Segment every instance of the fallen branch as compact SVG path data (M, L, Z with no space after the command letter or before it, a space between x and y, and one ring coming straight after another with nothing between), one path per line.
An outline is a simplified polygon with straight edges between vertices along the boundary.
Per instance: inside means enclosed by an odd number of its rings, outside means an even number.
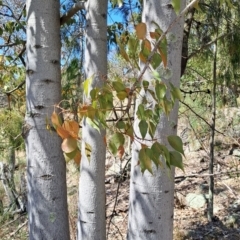
M202 177L208 177L212 176L225 175L236 174L240 174L240 171L235 171L231 172L222 172L211 174L194 174L178 176L175 177L175 180L178 179L195 178Z

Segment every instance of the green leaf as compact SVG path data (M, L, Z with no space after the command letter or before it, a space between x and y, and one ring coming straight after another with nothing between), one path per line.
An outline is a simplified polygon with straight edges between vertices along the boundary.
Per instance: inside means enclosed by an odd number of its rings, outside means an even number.
M157 28L156 30L155 28L155 32L157 32L160 36L163 32L160 27L155 21L151 21L151 23L155 25Z
M112 81L112 85L115 91L117 92L124 91L126 87L125 86L122 82L118 81L114 81L113 83Z
M118 7L121 8L123 4L123 0L117 0L118 4Z
M87 110L87 117L93 120L95 117L97 110L91 106L89 106Z
M132 141L134 137L134 135L133 126L127 123L125 129L125 134L128 135L131 139Z
M64 155L65 159L67 162L73 159L74 159L75 156L79 150L77 147L75 150L69 153L65 153L64 151Z
M145 110L143 104L140 104L138 107L137 113L136 113L139 119L141 120L145 119Z
M164 112L168 117L173 107L173 103L165 98L164 98L162 102L161 102L163 109Z
M143 80L142 84L145 91L147 90L149 86L149 82L145 80Z
M164 83L156 82L155 91L156 95L158 99L159 100L163 99L165 97L167 88L166 89L166 85Z
M182 100L182 97L181 90L173 85L174 84L170 83L171 88L171 92L173 103L176 99L181 100Z
M108 146L109 149L114 156L117 154L117 148L115 144L111 141L109 141Z
M226 2L229 8L234 8L234 5L229 1L231 0L226 0ZM197 3L198 3L198 2L197 1Z
M124 122L125 121L118 121L116 125L117 128L120 129L125 129L125 125L126 126Z
M157 159L158 157L159 159L160 155L164 156L165 160L168 166L170 162L170 155L168 150L167 147L166 147L158 142L155 142L152 146L151 148L153 153L154 153Z
M117 133L119 132L115 133L114 133L110 139L110 143L111 142L115 145L117 149L121 146L124 145L125 139L123 134L121 133Z
M161 79L160 74L156 71L152 71L153 77L158 80L161 81Z
M150 89L147 89L147 90L151 95L153 99L157 102L158 102L158 99L157 99L154 91Z
M175 135L171 135L173 136L168 136L168 141L172 148L184 155L183 146L183 145L182 141L180 137Z
M149 122L148 123L149 133L152 138L154 138L155 133L157 125L155 124L151 121Z
M154 53L153 57L152 58L151 64L154 70L155 69L160 65L160 64L162 60L160 55L158 53Z
M142 41L141 46L141 50L139 54L139 57L142 62L146 63L147 60L149 55L151 52L151 44L149 40L146 39Z
M202 12L201 8L199 6L199 1L197 1L193 6L195 9L201 12ZM225 0L228 1L230 0ZM233 5L232 4L232 6L233 6Z
M147 133L148 129L148 125L146 121L145 120L141 120L139 123L139 128L142 138L144 139Z
M3 33L3 30L0 26L0 37Z
M152 146L150 150L149 148L146 152L146 153L154 163L157 168L158 168L160 164L161 167L160 157L159 159L160 155L161 154L159 154L155 151L154 146L152 149Z
M182 159L182 155L178 152L174 151L170 151L170 165L173 166L180 168L183 172L184 170L184 168Z
M116 33L116 41L119 47L119 52L126 61L129 62L129 60L130 62L129 57L127 53L125 50L125 49L118 37Z
M88 117L86 119L87 124L90 124L88 125L95 129L99 132L100 132L100 128L101 124L95 120Z
M165 68L167 67L167 43L166 36L161 42L159 47L158 48L158 52L160 53L161 57L161 59Z
M123 101L124 99L128 97L128 95L126 91L121 91L117 93L117 98L118 96L119 100Z
M148 154L147 153L148 149L147 151L147 148L142 148L139 152L139 158L141 170L142 173L146 172L144 171L147 170L151 173L152 173L152 163L150 158Z
M98 92L99 94L99 89L95 89L95 88L90 91L90 96L92 100L95 100L97 96Z
M181 0L172 0L172 5L177 15L179 13L181 5Z
M88 97L89 96L89 92L93 79L94 76L91 76L91 77L85 80L83 84L83 86L84 94Z

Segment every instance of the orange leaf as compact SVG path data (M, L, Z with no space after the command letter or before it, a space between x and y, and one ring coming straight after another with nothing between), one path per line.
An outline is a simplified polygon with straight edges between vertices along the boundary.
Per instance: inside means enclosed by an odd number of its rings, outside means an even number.
M61 121L59 116L55 111L52 113L51 120L55 128L59 126L61 126Z
M130 88L126 88L125 90L127 93L128 95L130 92Z
M140 60L144 63L148 62L147 61L147 59L141 51L139 54L139 56Z
M81 158L81 152L82 151L78 150L74 158L75 163L78 165L80 164Z
M149 40L147 39L146 38L143 42L144 46L144 48L149 49L147 50L151 51L151 44Z
M158 49L158 50L161 56L164 67L166 68L167 64L167 58L163 51L159 48Z
M107 145L106 135L105 135L103 140L104 140L105 145Z
M139 24L135 26L136 34L138 38L139 39L141 40L145 39L147 30L146 24L144 23L139 23Z
M62 126L69 134L70 135L74 138L77 139L78 137L79 128L79 124L75 121L64 121L63 125Z
M71 137L67 137L69 138L65 138L62 143L61 147L64 152L66 153L70 153L74 151L77 147L77 140Z
M60 126L59 127L58 126L56 130L58 134L62 139L68 138L70 135L68 132L69 131L67 131L63 128Z
M88 105L83 105L81 109L80 107L79 110L78 109L80 115L83 117L87 115L88 107Z
M121 144L121 146L119 146L118 151L119 152L117 152L120 159L122 159L123 156L125 151L124 152L124 148Z
M156 39L157 40L160 36L160 34L159 33L155 31L156 32L150 32L150 36L152 39Z

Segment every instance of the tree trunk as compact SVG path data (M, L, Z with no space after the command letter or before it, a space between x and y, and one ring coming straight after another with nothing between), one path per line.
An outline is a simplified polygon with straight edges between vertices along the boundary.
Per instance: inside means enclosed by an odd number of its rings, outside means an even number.
M137 141L134 140L132 154L130 192L130 201L127 239L131 240L140 239L157 240L161 239L166 240L171 240L173 237L173 218L174 196L174 169L169 175L166 168L157 169L153 165L153 175L146 171L142 175L138 162L138 154L141 147ZM167 85L170 81L174 86L179 87L180 83L181 65L181 56L183 33L183 18L180 22L176 23L167 35L168 42L167 61L167 67L172 73L170 79L164 79L164 74L161 78ZM152 22L156 22L164 32L177 16L171 6L171 0L144 0L143 8L142 21L147 24L148 31L154 32L156 27ZM176 129L178 117L178 106L177 102L169 117L162 115L158 124L155 136L161 144L167 145L167 136L176 134ZM147 71L142 79L151 81L151 72ZM134 124L135 133L140 136L137 119ZM142 101L142 94L137 100L136 109L138 108L138 104ZM186 1L181 1L183 7Z
M48 240L52 239L65 240L69 239L69 231L66 184L66 165L61 148L61 140L50 126L50 118L54 109L53 106L61 101L61 85L60 62L60 20L59 1L53 0L27 0L26 6L27 14L27 42L26 49L27 53L26 62L26 87L27 109L23 131L26 145L27 163L28 206L29 226L29 239L40 240L44 239Z
M105 134L104 130L99 131L88 124L88 119L83 119L82 136L83 141L81 167L80 173L79 196L78 228L78 239L102 240L106 239L106 231L105 222L106 218L105 213L105 164L106 146L104 140ZM107 0L100 0L96 1L86 1L86 37L85 60L84 71L85 69L86 78L93 77L91 88L96 86L101 87L106 76L107 72ZM85 151L85 146L87 142L91 147L90 162L87 158ZM90 102L86 95L86 104Z

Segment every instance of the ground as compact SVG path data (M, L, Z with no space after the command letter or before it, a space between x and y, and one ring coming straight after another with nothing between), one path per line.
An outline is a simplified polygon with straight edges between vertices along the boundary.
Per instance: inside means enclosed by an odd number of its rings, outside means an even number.
M189 142L185 142L185 147L186 159L184 160L185 168L185 174L180 170L176 170L175 187L174 229L174 240L185 240L190 239L197 240L199 239L208 240L212 239L217 240L225 239L232 240L240 240L240 157L237 156L238 152L238 144L233 150L232 140L238 143L237 139L233 140L220 135L216 135L215 160L214 170L215 174L214 211L214 218L212 222L208 222L207 215L207 203L199 208L190 207L185 197L190 193L208 195L208 179L209 181L208 169L209 157L208 152L209 140L204 139L204 142L191 147ZM129 176L122 179L119 173L121 168L123 169L127 161L120 163L108 154L106 170L106 194L107 224L108 240L126 239L126 233L128 214ZM5 215L1 216L0 239L6 240L9 239L27 239L27 219L26 215ZM70 220L71 240L76 239L77 199L79 171L71 162L67 167L68 199ZM1 189L1 195L5 193Z

